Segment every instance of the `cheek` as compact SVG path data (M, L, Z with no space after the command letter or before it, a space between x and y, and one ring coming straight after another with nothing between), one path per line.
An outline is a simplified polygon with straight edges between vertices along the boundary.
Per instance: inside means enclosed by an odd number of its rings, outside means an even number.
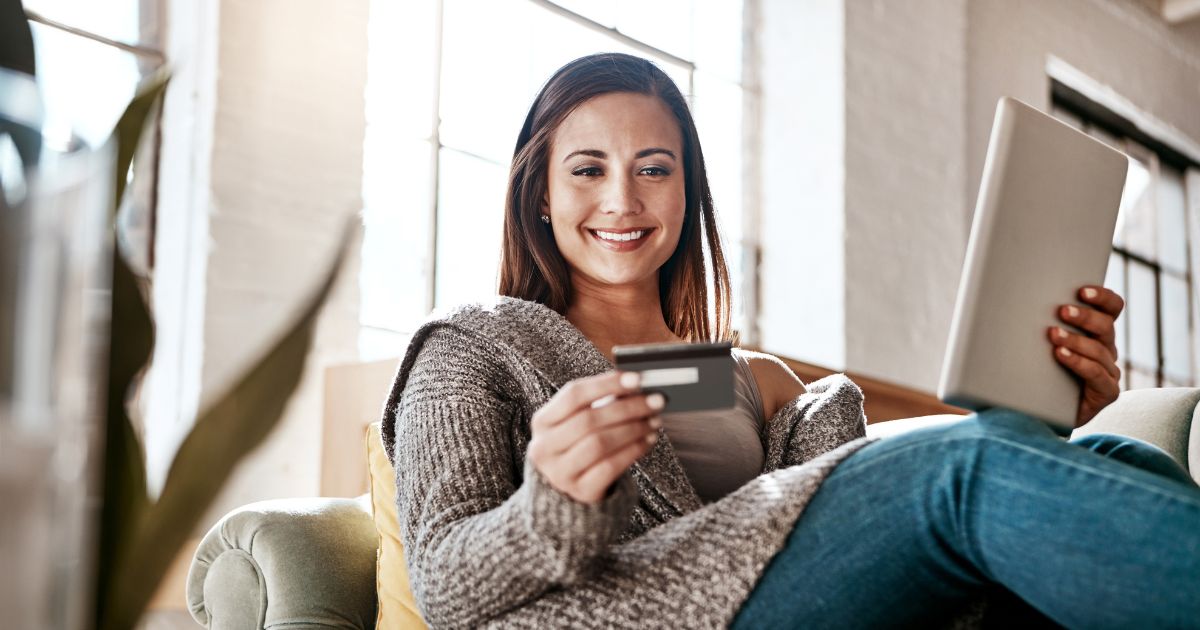
M550 178L547 183L547 193L546 198L549 206L555 214L565 217L570 213L591 203L591 194L584 188L571 181L558 178Z

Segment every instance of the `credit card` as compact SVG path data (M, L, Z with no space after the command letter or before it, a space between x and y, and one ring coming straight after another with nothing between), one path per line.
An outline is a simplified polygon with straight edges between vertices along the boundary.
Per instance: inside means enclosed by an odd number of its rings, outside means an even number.
M727 409L735 407L732 343L725 341L712 343L666 343L619 345L612 349L617 370L640 372L642 377L641 388L643 392L660 392L667 399L663 413Z

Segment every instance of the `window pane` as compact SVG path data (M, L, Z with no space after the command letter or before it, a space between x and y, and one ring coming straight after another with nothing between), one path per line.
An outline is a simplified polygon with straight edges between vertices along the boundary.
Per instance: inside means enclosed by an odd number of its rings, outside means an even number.
M1128 269L1128 290L1126 314L1129 318L1129 341L1130 347L1129 358L1137 366L1156 371L1158 364L1157 336L1158 316L1154 274L1150 268L1135 261L1130 261Z
M743 2L739 0L698 0L695 5L695 39L704 44L695 46L695 61L698 70L708 72L735 83L740 83L742 70Z
M432 61L436 53L436 2L395 2L391 0L371 0L368 27L368 80L365 99L368 135L385 136L391 141L426 139L432 135L434 124L434 107L437 85L436 66Z
M393 358L403 356L411 337L411 331L401 332L365 327L360 327L358 335L358 341L359 361L366 362Z
M38 79L44 100L47 126L57 130L73 129L85 142L95 145L103 143L110 135L117 121L134 94L140 78L137 58L130 53L74 35L36 23L31 23L37 58Z
M599 2L583 0L552 0L553 3L607 27L612 28L616 27L616 20L619 7L615 2Z
M617 29L623 33L673 55L689 60L693 58L693 0L658 0L654 2L646 2L642 0L616 0L621 9L617 19Z
M1128 298L1125 285L1125 258L1113 252L1110 257L1105 279L1104 286L1112 290L1124 298ZM1126 329L1128 322L1127 308L1115 322L1115 341L1118 352L1118 358L1122 361L1128 357L1128 351Z
M1188 329L1189 310L1188 305L1188 286L1182 278L1165 273L1161 275L1162 291L1162 315L1163 369L1165 376L1180 381L1190 381L1192 377L1191 371L1193 346Z
M534 13L533 29L537 35L533 39L531 73L529 78L527 103L531 101L537 91L556 70L566 63L579 57L598 52L621 52L648 59L656 63L676 84L684 95L688 95L690 82L689 70L626 45L607 35L570 21L542 8L537 8Z
M482 2L466 0L445 0L443 17L442 71L440 105L442 143L501 163L509 163L518 133L535 92L531 88L531 39L541 35L530 27L535 14L545 12L528 2Z
M740 284L742 221L742 91L740 87L706 73L697 72L693 111L697 126L717 218L724 256L730 269L735 297L741 294ZM742 307L741 300L734 297L735 316Z
M384 138L368 134L363 152L370 169L364 169L364 229L360 275L360 321L361 325L394 330L408 330L425 316L429 261L431 171L431 145L427 142L390 143Z
M504 198L508 169L448 148L440 151L437 251L436 308L483 299L496 295L502 235Z
M1185 275L1187 267L1187 250L1185 216L1185 208L1186 204L1182 174L1170 167L1163 165L1160 170L1157 194L1159 263L1165 268Z
M1154 155L1130 142L1131 160L1120 208L1115 243L1133 253L1154 261L1157 257L1156 237L1157 225L1155 214L1155 189L1152 179L1156 160Z
M621 44L608 35L591 29L540 6L527 2L500 3L463 0L445 0L444 12L443 62L441 88L441 139L443 144L504 164L509 164L520 127L538 90L557 69L578 57L597 52L623 52L645 57L644 53ZM653 58L685 92L688 85L688 72Z
M124 43L135 44L140 43L139 24L139 6L142 0L24 0L23 5L28 9L50 20Z

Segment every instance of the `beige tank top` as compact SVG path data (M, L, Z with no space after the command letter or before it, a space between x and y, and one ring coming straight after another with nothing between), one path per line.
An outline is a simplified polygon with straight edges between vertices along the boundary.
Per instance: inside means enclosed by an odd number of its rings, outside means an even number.
M738 488L761 473L765 458L763 439L765 424L762 398L747 359L742 353L734 349L735 408L726 410L670 413L663 414L664 429L688 477L701 499L706 503L715 501Z

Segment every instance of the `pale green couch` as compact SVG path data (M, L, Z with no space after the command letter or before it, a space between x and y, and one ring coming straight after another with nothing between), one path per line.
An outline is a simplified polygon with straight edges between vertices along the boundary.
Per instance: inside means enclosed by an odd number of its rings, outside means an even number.
M187 597L191 613L199 623L214 630L333 628L362 629L374 627L376 615L375 560L378 537L371 517L369 500L360 499L287 499L254 503L229 513L207 533L196 553L187 580ZM1200 482L1200 422L1197 418L1200 389L1180 388L1127 391L1077 434L1103 432L1121 434L1145 440L1166 450ZM932 424L957 421L960 416L928 416L869 425L868 434L884 436Z

